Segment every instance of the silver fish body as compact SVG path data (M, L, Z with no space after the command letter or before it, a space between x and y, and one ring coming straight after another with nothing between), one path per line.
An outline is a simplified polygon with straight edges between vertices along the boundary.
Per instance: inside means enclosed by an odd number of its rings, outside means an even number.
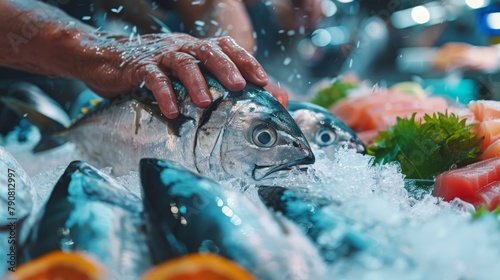
M91 166L81 161L74 161L67 168L56 184L36 224L31 228L27 241L22 247L20 257L21 263L25 263L54 251L72 251L83 252L91 256L107 269L110 276L105 279L138 279L152 264L146 242L146 236L141 230L143 225L140 215L142 208L139 198L118 183L112 178Z
M237 92L228 91L214 78L207 74L206 79L214 101L208 108L199 108L194 105L182 84L174 79L174 90L176 91L181 115L176 120L169 120L162 115L151 92L144 90L136 90L129 96L123 97L97 107L74 123L65 133L58 135L75 143L84 160L99 168L112 167L114 175L121 175L138 169L139 159L147 157L151 157L172 160L192 170L218 180L237 177L258 180L293 166L314 163L314 156L306 139L286 109L262 88L249 84L244 90Z
M353 131L333 114L324 108L311 103L305 102L289 101L288 110L302 131L309 143L315 145L324 151L328 158L332 159L335 158L336 151L341 147L346 146L355 150L359 153L366 154L366 148L364 144L354 131Z

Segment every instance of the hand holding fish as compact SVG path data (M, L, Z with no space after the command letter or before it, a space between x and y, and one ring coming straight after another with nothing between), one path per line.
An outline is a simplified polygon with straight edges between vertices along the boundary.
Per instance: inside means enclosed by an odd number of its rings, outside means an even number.
M196 105L202 107L208 106L212 100L205 81L200 70L200 66L213 73L220 82L230 90L241 90L246 86L246 80L260 86L267 86L268 78L262 67L254 57L228 37L200 39L184 34L163 34L123 37L97 31L92 27L72 18L58 9L38 1L30 0L0 1L0 14L5 15L0 20L0 37L8 39L0 41L0 65L50 76L68 77L81 80L97 93L106 98L117 96L126 93L139 86L144 85L154 93L161 110L167 118L176 118L179 112L169 76L175 76L181 80ZM283 101L283 93L277 93L278 100Z
M203 107L209 106L212 100L207 84L201 72L200 67L208 69L227 89L235 91L242 90L246 84L246 80L260 86L265 86L268 82L268 77L256 59L229 37L198 39L186 34L175 33L171 34L162 34L146 35L131 39L123 38L113 41L106 39L97 41L88 50L101 58L96 64L90 64L88 68L84 68L77 76L82 80L93 90L104 97L112 97L131 90L142 84L153 92L163 113L169 118L174 118L178 116L177 101L168 75L172 75L180 79L190 95L196 106Z

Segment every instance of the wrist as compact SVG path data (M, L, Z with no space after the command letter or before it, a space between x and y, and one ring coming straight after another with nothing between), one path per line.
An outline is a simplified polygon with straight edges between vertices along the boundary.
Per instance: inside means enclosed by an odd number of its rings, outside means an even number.
M62 12L55 9L37 6L24 10L15 10L15 14L6 22L5 35L7 39L3 44L0 44L0 64L34 73L52 76L72 76L72 62L80 57L83 49L78 41L86 34L91 34L92 28L68 16Z
M109 38L105 34L97 32L94 28L79 21L69 16L60 10L38 1L19 2L3 3L0 9L6 16L0 20L0 24L6 27L0 29L0 35L8 40L0 41L0 64L8 67L48 76L57 77L79 78L90 72L90 68L94 68L102 64L111 63L106 61L105 50L102 42L104 37ZM112 40L106 39L107 44L112 46Z

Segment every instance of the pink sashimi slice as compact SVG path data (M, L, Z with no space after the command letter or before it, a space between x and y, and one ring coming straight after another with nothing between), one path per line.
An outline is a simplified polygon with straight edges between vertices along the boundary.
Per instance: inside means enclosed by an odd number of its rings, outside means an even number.
M480 121L485 121L500 118L500 103L499 101L489 100L476 100L478 101L473 101L468 104L467 107L471 109L474 113L475 117Z
M500 157L500 139L493 142L485 148L481 155L480 154L479 159L488 159L498 157Z
M480 125L479 123L477 131L478 133L477 137L484 137L484 138L481 144L484 150L491 144L499 139L500 139L500 119L495 119L491 120L483 121Z
M485 160L456 169L445 172L437 176L435 182L435 187L433 191L433 196L442 197L445 201L449 201L457 197L467 202L474 203L477 198L477 191L488 184L496 181L500 181L500 157Z
M482 208L480 207L484 204L489 211L493 211L498 207L500 200L500 181L495 181L488 184L478 190L476 194L476 201L471 203L475 206L476 209Z

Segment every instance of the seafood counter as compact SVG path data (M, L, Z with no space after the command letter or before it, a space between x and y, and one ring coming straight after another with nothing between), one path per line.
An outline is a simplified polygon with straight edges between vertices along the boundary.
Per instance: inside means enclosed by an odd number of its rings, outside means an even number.
M241 92L229 92L211 77L207 77L215 102L207 109L193 107L181 83L175 84L182 115L174 121L163 118L149 91L139 90L128 97L97 104L68 124L65 114L39 119L45 109L25 101L35 98L53 106L58 106L41 92L24 89L14 96L0 97L1 101L21 115L30 114L29 142L18 143L19 128L7 136L0 147L1 184L0 249L16 257L5 254L0 258L1 274L7 279L177 279L184 277L230 279L489 279L500 272L500 240L498 159L494 148L500 135L494 130L500 111L497 101L477 101L461 104L402 87L383 89L341 84L337 80L321 91L308 103L290 102L288 111L262 89L250 85ZM15 223L8 219L8 207L15 209ZM15 181L15 201L7 189ZM15 225L14 238L8 225ZM54 124L47 130L47 120Z

